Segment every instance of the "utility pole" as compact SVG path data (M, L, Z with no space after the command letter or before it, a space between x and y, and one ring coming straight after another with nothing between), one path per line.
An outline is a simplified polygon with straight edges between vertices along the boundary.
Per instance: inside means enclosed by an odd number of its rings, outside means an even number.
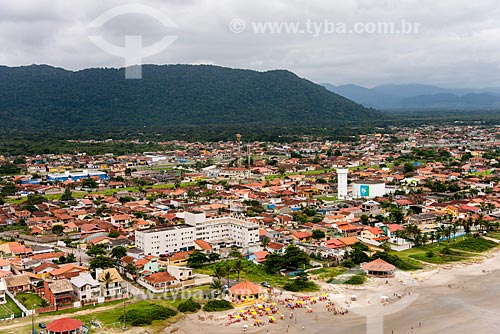
M237 165L239 167L241 167L241 134L236 134L237 142L237 160L238 158Z
M126 302L124 297L123 310L124 312L123 319L124 323L123 321L123 329L126 329Z
M35 304L33 304L32 309L32 334L36 333L35 332L34 321L35 308Z
M251 157L250 144L247 144L248 166L248 177L250 180L251 176Z
M123 316L123 328L125 331L126 327L126 299L124 296L123 301L124 301L123 306L124 315ZM127 298L128 296L128 284L127 286Z

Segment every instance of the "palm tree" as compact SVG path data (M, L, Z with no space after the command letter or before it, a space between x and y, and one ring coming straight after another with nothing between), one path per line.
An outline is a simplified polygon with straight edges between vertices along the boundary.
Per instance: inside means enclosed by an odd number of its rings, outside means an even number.
M218 263L214 266L213 271L213 276L214 276L219 280L223 277L225 276L225 267L222 263Z
M131 262L129 262L126 266L125 268L127 272L128 272L133 275L135 275L137 271L137 267Z
M237 277L238 283L240 280L240 275L241 271L243 271L245 267L245 263L240 259L239 259L235 261L232 266L232 270L237 273Z
M101 281L105 283L106 288L106 292L107 290L108 292L109 284L113 282L113 279L109 271L106 271L106 272L103 277L102 275Z
M438 228L436 232L435 233L435 237L438 243L439 241L440 243L440 240L442 237L443 236L441 228Z
M432 244L433 242L434 244L434 240L436 239L436 236L435 231L431 231L429 237L429 238Z
M269 238L265 236L265 238L264 236L261 242L261 246L262 244L263 249L266 249L270 242L270 239Z
M229 288L230 282L230 275L233 271L233 268L230 262L226 260L223 266L224 269L223 270L224 273L227 278L227 285Z
M222 282L218 279L215 280L211 282L213 283L210 284L210 288L214 290L219 291L221 293L223 289L223 286Z
M210 253L209 255L208 253L208 258L210 262L214 262L220 259L220 255L217 253Z
M450 233L454 234L453 235L453 238L457 237L456 236L457 229L457 225L458 224L454 223L449 227L450 229Z

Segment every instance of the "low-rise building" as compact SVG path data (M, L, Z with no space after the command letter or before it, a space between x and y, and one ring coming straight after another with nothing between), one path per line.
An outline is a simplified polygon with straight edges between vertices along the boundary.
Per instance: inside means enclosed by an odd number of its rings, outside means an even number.
M100 295L101 291L100 287L100 283L92 277L90 273L82 273L78 276L72 277L70 281L73 287L73 293L76 300L84 302L89 302L96 301Z

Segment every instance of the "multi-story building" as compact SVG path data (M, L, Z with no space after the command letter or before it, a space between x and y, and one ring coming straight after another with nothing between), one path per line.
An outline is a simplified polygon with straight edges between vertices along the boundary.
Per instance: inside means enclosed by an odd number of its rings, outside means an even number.
M240 247L248 247L259 243L259 238L258 225L243 219L230 216L217 217L213 218L206 218L205 213L191 213L187 212L185 215L185 224L196 227L196 238L197 240L201 239L213 244L218 244L222 243L226 246L230 246L234 245Z
M145 255L160 255L193 249L195 237L195 228L196 227L184 224L181 225L158 227L146 230L137 230L135 233L135 243L137 247L143 250Z
M213 245L224 247L231 246L246 247L257 245L259 241L258 225L243 219L229 216L211 218L207 218L204 213L192 213L186 212L184 218L186 224L164 227L159 227L142 231L136 231L136 246L144 251L145 255L158 255L194 249L194 240L204 240Z

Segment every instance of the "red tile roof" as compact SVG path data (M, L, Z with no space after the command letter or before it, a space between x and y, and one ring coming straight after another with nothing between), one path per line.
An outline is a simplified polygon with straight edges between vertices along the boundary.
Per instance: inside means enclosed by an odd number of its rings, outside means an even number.
M79 320L68 318L64 318L53 321L46 326L47 330L52 332L59 333L69 332L74 331L79 328L82 327L83 323Z
M249 281L244 281L237 284L230 288L230 292L235 295L253 295L258 294L263 292L263 288L260 286L253 283Z
M144 279L152 284L162 283L174 281L177 279L175 277L170 275L169 273L165 271L166 272L160 272L149 275L145 277L144 278Z
M390 264L380 258L368 263L362 264L362 268L369 271L375 271L382 272L393 271L395 270L395 266L391 264Z
M196 240L193 241L202 249L205 250L211 250L212 248L209 243L204 240L200 239Z

